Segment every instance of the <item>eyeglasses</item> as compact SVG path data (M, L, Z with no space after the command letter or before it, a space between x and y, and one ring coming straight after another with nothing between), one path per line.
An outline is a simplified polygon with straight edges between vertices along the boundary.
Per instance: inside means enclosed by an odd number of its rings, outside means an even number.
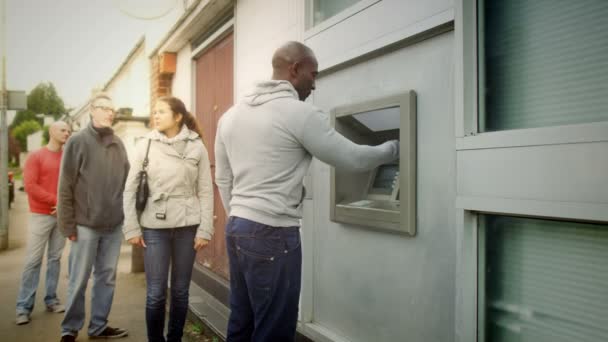
M95 106L92 108L99 109L100 109L107 112L111 112L113 113L116 111L113 108L104 106Z

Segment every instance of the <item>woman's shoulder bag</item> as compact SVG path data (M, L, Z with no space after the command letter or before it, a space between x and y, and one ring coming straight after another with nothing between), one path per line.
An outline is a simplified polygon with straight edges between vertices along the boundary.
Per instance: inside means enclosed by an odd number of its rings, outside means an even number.
M135 204L138 215L144 211L149 195L149 188L147 179L148 177L147 173L148 159L148 155L151 143L151 139L148 139L148 143L144 160L143 161L141 170L139 172L139 182L137 187L136 196L136 204Z

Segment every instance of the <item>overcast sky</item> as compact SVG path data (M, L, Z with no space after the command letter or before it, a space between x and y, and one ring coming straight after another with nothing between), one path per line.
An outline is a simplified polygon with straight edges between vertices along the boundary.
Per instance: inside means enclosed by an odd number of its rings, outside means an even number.
M7 85L10 90L24 90L29 91L39 83L49 81L55 84L59 94L63 99L67 107L76 107L86 102L93 87L99 87L105 84L122 63L141 36L147 34L146 48L149 52L183 12L183 0L5 0L7 17ZM170 13L158 20L141 20L133 18L124 12L145 15L165 12L168 8ZM145 2L145 7L139 6Z

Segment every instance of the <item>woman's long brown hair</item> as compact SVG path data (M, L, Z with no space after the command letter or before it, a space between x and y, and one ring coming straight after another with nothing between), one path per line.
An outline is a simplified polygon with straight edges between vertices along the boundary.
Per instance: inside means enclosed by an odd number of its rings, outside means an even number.
M170 96L159 97L158 101L162 101L168 104L175 118L178 114L182 114L182 124L184 124L192 131L196 132L202 140L203 138L203 133L201 128L198 122L194 116L186 110L184 103L179 99L175 97Z

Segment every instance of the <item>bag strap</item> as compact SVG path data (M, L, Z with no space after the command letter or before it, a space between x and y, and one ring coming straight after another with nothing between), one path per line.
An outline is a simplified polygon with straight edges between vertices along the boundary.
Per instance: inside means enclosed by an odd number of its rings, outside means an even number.
M150 148L151 143L151 139L148 139L148 142L145 157L142 164L142 171L146 171L148 164L148 155Z

